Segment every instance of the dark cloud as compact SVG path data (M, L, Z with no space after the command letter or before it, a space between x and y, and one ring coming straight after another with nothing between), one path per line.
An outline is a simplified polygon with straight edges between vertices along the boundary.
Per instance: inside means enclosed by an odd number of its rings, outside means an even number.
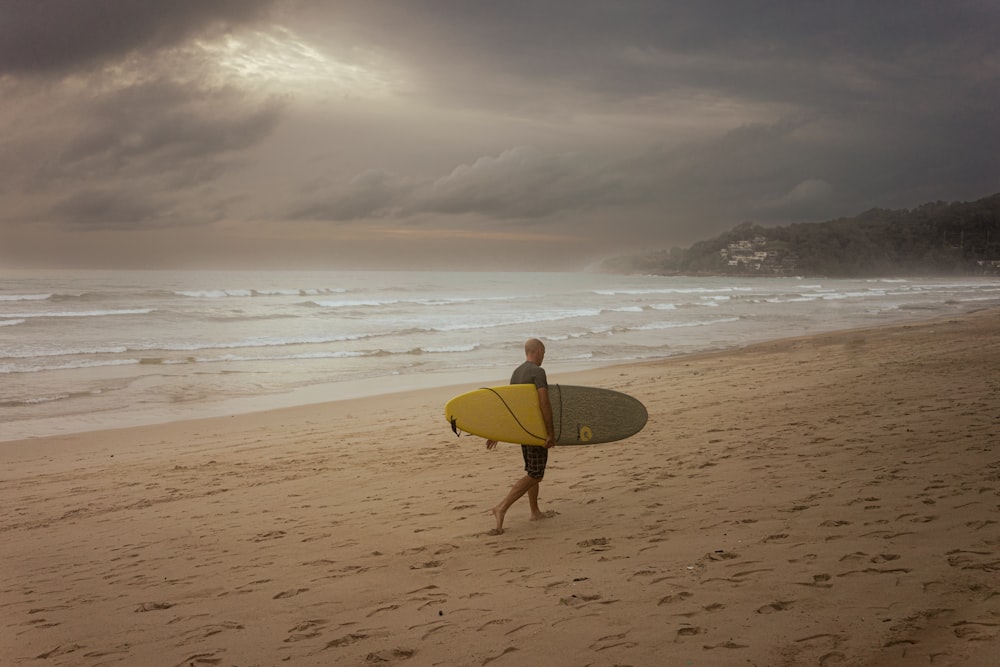
M149 52L173 46L205 32L231 29L261 19L274 0L15 0L0 5L0 75L75 71L103 62L110 61L136 50Z
M1000 4L973 0L802 3L790 0L673 2L661 0L471 3L460 0L174 0L95 0L88 2L37 0L0 5L0 196L0 231L24 221L64 224L81 235L89 230L159 229L220 223L237 236L252 223L277 227L291 249L295 229L314 234L405 226L407 231L460 229L471 239L477 230L517 229L591 239L595 245L665 246L690 243L747 220L769 224L832 218L876 207L907 207L934 200L974 199L995 192L1000 181L1000 137L994 116L1000 105Z
M122 190L107 190L85 189L61 200L53 205L47 216L58 219L74 227L90 229L130 229L157 223L170 214L171 202L158 201L146 196L139 197Z
M589 168L574 161L572 155L547 154L528 147L517 147L495 156L484 156L472 163L459 166L450 173L429 184L418 193L412 206L415 211L448 214L473 213L487 217L508 218L540 218L559 212L576 210L601 197L594 175Z
M971 69L989 67L989 57L999 54L994 32L1000 20L1000 4L979 1L895 0L877 3L855 0L832 3L803 3L780 0L745 3L711 0L694 3L656 0L609 3L602 0L580 0L570 3L541 3L523 0L501 3L469 3L456 0L375 3L348 0L337 4L335 17L344 40L375 44L424 70L436 72L425 83L467 101L520 103L546 89L548 100L570 94L608 102L632 97L711 90L752 99L815 104L870 102L891 91L931 81L952 91L965 85Z
M298 210L294 216L339 221L426 214L467 215L504 220L553 218L586 210L651 208L662 212L664 220L675 220L675 230L688 225L693 232L707 222L761 212L784 220L807 211L822 212L821 206L830 204L833 187L821 177L834 169L816 159L811 166L800 158L808 146L797 136L809 123L804 119L773 124L743 126L717 138L687 142L676 146L657 144L625 156L613 157L594 151L554 153L523 146L478 158L436 178L421 180L378 172L364 173L342 188L333 183L311 195L316 203Z
M588 113L647 123L648 148L612 158L598 137L580 138L575 160L549 150L508 170L514 153L482 154L413 193L413 209L450 214L470 212L489 217L542 217L630 201L635 208L659 206L681 237L689 238L708 221L720 227L747 218L781 222L849 214L871 206L911 206L925 199L980 196L995 189L1000 167L991 112L1000 107L999 4L980 2L793 3L657 2L610 3L585 0L571 4L525 2L468 4L459 2L341 3L336 14L342 37L392 52L418 74L427 95L456 104L477 106L557 123ZM695 110L732 109L731 127L721 132L696 131L687 136L658 123L684 104Z
M220 215L214 197L204 198L205 185L245 167L251 151L270 135L281 118L285 103L279 99L259 99L232 88L207 88L158 79L74 98L72 122L68 127L43 118L31 134L8 142L22 159L0 160L0 175L9 191L21 191L30 196L56 198L57 203L26 214L27 218L81 224L89 228L116 228L154 224L188 225L192 220L207 221ZM169 202L186 197L199 198L203 211L178 208Z
M173 175L172 180L178 185L189 179L204 180L211 171L209 164L223 163L258 143L271 132L280 114L282 103L272 99L259 106L248 100L246 95L233 89L194 89L166 81L155 81L131 87L103 97L92 106L80 109L83 130L71 139L57 157L52 168L63 177L72 178L119 175L130 178L143 174Z
M483 156L471 163L459 165L450 172L439 177L418 179L372 170L359 175L343 187L333 183L309 194L312 203L291 212L287 217L335 221L354 221L370 218L402 218L430 214L458 216L466 214L503 221L544 218L589 207L597 207L623 203L626 193L617 165L580 160L580 155L547 153L521 145L498 154Z
M333 184L310 187L309 202L284 212L278 217L285 218L347 222L389 216L401 200L409 196L415 186L405 179L381 170L369 170L354 178L343 187Z
M248 152L268 137L279 121L285 102L212 80L208 55L185 48L193 38L205 38L261 19L272 2L228 0L162 2L98 0L87 2L37 0L5 4L0 10L0 76L0 90L10 102L5 119L9 132L0 142L0 190L12 198L3 215L4 219L61 222L83 229L119 229L155 225L184 225L218 219L225 207L218 202L233 196L206 196L205 185L243 167ZM180 207L177 201L194 200Z

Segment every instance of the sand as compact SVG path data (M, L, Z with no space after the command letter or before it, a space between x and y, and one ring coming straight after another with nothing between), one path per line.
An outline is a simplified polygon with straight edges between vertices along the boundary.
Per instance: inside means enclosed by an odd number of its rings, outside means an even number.
M553 449L540 497L547 519L531 522L525 498L508 512L504 535L492 536L491 508L522 473L519 449L510 444L488 453L478 438L453 436L442 414L443 402L469 385L199 421L0 443L0 664L7 665L607 665L997 665L1000 643L1000 311L984 311L960 318L784 340L739 350L563 375L556 343L545 360L551 381L609 387L635 395L648 406L651 421L641 433L624 443Z

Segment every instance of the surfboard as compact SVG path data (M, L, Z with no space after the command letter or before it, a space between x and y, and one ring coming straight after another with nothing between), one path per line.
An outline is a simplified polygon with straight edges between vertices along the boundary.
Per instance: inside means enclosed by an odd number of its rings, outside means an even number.
M648 416L645 406L633 397L617 391L601 388L566 385L548 385L557 445L580 445L605 443L625 439L639 432L646 424ZM445 404L445 415L456 434L464 432L499 441L528 445L544 445L546 432L539 405L537 391L533 384L516 384L476 389L454 397Z

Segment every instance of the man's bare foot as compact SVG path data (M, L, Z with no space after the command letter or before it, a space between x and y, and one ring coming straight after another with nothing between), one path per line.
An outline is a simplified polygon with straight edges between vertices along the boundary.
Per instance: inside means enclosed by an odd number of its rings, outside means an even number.
M551 518L557 515L557 512L551 510L542 512L541 511L532 513L531 519L532 521L546 519Z
M496 519L496 528L489 534L494 535L498 535L503 534L503 523L505 515L505 512L498 507L494 507L491 511Z

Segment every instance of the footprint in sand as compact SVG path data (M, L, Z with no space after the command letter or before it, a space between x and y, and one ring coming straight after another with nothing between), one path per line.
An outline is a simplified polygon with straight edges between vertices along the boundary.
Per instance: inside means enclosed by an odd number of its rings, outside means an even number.
M678 593L665 596L659 600L658 605L659 606L666 604L672 604L681 602L693 596L693 594L687 591L683 591Z
M576 606L591 602L593 602L601 600L601 595L596 594L594 595L573 595L569 597L560 599L560 604L568 606Z
M309 590L308 588L300 588L296 589L291 589L284 591L280 592L272 597L273 600L284 599L294 597Z
M193 667L199 665L216 665L222 662L222 658L217 658L214 653L198 653L184 659L180 664L186 667Z
M73 653L84 648L83 646L76 644L73 644L65 646L60 645L50 650L36 656L36 659L42 660L46 660L52 657Z
M485 658L480 664L484 666L502 657L507 654L518 650L516 647L507 647L498 655L491 657Z
M734 642L730 640L716 645L705 645L703 648L706 650L710 650L719 648L730 649L741 649L748 648L750 645L741 644Z
M676 634L676 640L678 641L683 638L688 637L695 636L700 634L704 631L700 627L692 626L679 628Z
M422 569L430 569L437 568L441 566L441 562L436 560L426 561L426 562L413 565L409 566L411 570Z
M968 641L994 641L1000 634L1000 623L975 622L961 621L953 625L955 636L960 639L964 639Z
M755 613L762 614L768 614L788 610L794 603L794 601L775 601L775 602L765 605L757 609Z
M382 612L393 611L399 608L399 605L395 604L390 604L390 605L378 608L372 611L365 616L370 617Z
M596 552L605 551L611 548L609 539L601 537L602 538L594 538L578 542L577 545L584 548L590 548L592 552Z
M823 573L825 574L822 574L813 575L813 581L809 582L798 582L800 585L816 587L817 588L832 588L832 584L830 583L831 575Z
M488 627L496 625L505 625L513 622L513 619L505 618L501 618L488 621L479 627L477 631L481 631Z
M822 656L819 661L820 667L826 667L839 664L846 662L847 658L846 655L840 652L831 652Z
M328 621L324 619L310 619L298 624L289 631L289 636L283 642L288 643L295 642L315 638L321 634L320 628L326 625Z
M631 648L639 645L635 642L626 640L627 633L620 633L599 638L599 639L588 647L593 651L598 652L614 648Z
M260 542L283 538L286 534L285 531L278 530L259 534L253 538L253 542Z
M896 560L900 558L900 556L895 554L880 554L868 559L873 563L878 563L892 561Z
M973 570L996 571L998 562L992 552L962 550L958 549L947 552L947 561L950 566L959 568L965 570Z
M391 662L397 660L407 660L411 658L416 654L416 650L412 649L405 649L398 648L394 649L369 653L364 660L368 663L374 663Z
M186 637L190 639L200 638L204 638L219 634L228 630L245 630L245 625L232 621L226 621L218 624L210 624L193 630L187 633Z
M369 636L361 632L356 633L350 633L342 637L332 640L325 645L323 651L332 648L338 648L350 645L367 638Z

